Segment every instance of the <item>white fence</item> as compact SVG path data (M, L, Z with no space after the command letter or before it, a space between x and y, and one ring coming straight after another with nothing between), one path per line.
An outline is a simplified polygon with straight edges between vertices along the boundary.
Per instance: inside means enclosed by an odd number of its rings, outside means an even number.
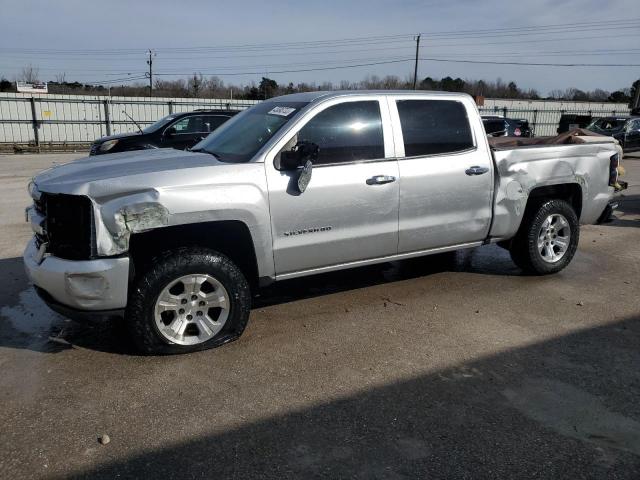
M499 114L507 117L527 120L535 136L552 136L557 134L557 130L562 114L590 115L594 117L628 115L630 110L627 104L619 103L562 101L532 100L485 99L485 104L478 108L482 114Z
M258 102L245 100L142 97L113 97L62 95L40 95L1 93L0 98L0 144L10 144L44 146L51 144L86 144L102 136L136 130L135 123L127 117L127 114L143 127L171 113L201 109L223 109L242 110Z
M39 147L86 144L102 136L129 131L135 131L137 127L127 116L125 112L141 125L145 126L170 113L200 109L244 109L258 102L247 100L176 98L142 97L118 97L0 93L0 146L29 145ZM628 105L611 103L486 99L484 107L480 107L481 113L497 113L510 117L527 119L536 136L555 135L560 117L563 113L588 114L595 116L620 115L629 113Z

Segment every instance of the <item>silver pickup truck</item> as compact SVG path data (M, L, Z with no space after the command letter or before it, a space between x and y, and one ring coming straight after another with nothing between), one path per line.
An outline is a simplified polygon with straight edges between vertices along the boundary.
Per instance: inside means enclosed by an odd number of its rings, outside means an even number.
M118 153L83 159L42 172L28 185L34 204L26 211L35 235L24 253L25 269L40 295L52 309L74 319L123 316L138 347L146 353L178 353L217 346L239 337L247 324L252 300L250 291L271 282L335 270L496 243L510 250L514 262L528 273L543 274L558 272L570 262L578 246L579 224L595 223L612 199L621 149L615 140L607 137L567 137L566 143L491 147L472 97L462 94L423 92L308 92L271 99L240 113L188 152L165 149Z

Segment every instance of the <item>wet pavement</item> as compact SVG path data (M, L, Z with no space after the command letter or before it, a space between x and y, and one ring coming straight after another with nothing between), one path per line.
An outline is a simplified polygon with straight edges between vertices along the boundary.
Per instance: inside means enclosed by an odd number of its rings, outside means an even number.
M457 253L345 271L277 284L256 296L249 325L242 339L218 349L184 356L150 357L136 355L124 336L122 325L79 325L49 311L30 288L22 269L20 254L30 235L23 213L28 200L25 187L30 175L52 163L73 159L72 155L1 156L0 251L0 425L0 478L541 478L640 478L640 155L625 161L630 185L611 224L583 227L578 253L567 270L550 277L523 276L500 247L489 246ZM105 433L111 440L105 445L97 440Z

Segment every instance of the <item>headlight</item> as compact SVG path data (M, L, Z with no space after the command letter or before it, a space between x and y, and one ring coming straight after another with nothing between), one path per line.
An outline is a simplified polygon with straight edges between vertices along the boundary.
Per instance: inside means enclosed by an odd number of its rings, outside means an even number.
M37 201L40 199L41 194L38 190L36 185L34 181L33 180L29 182L27 189L29 194L31 198Z
M105 142L100 145L99 149L101 152L105 152L110 150L111 149L117 144L119 140L115 139L114 140L110 140Z

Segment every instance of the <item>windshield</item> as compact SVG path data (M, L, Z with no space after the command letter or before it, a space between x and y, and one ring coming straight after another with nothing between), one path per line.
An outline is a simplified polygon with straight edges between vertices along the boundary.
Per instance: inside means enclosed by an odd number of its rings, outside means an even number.
M220 161L238 163L249 161L260 149L279 129L297 115L302 108L308 104L304 102L265 102L254 106L238 114L192 148L192 151L203 151L215 155Z
M623 129L627 119L600 118L593 121L591 123L587 128L589 130L599 132L597 131L611 132L618 131Z
M177 117L177 115L169 115L164 117L150 125L144 128L143 131L145 133L151 133L155 131L164 126Z

